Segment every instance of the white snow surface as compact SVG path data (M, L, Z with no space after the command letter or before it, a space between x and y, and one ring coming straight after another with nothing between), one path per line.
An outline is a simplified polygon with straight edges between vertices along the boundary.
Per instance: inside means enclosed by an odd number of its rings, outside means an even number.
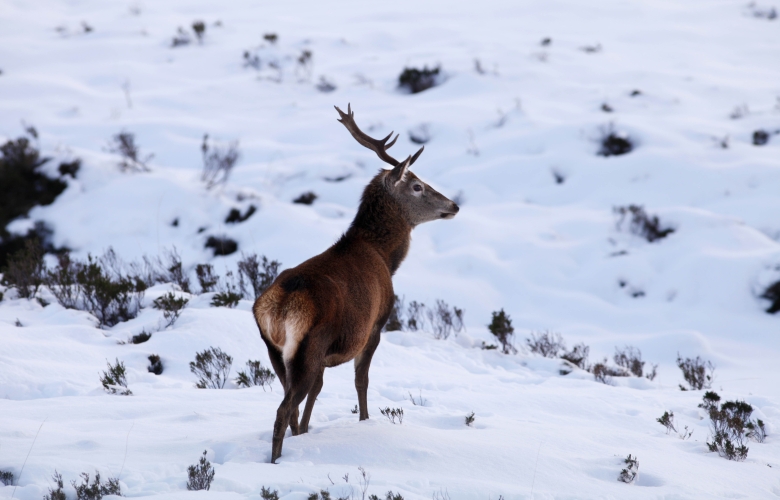
M162 314L150 305L172 285L150 288L138 318L103 331L87 313L7 297L0 305L0 469L13 471L19 484L0 487L0 498L41 499L55 469L63 474L70 499L76 495L69 483L83 471L118 477L126 497L259 498L262 485L278 490L281 499L303 499L316 490L360 498L359 465L372 476L367 494L401 493L406 499L438 498L469 499L778 498L780 492L780 318L768 314L760 293L780 275L780 134L761 147L751 144L754 129L780 130L780 21L753 16L755 11L778 5L731 0L410 2L214 1L117 2L4 0L0 6L0 134L9 139L22 134L21 121L36 126L52 174L59 160L82 158L82 170L53 205L37 208L10 227L21 232L39 219L55 228L55 244L68 246L80 258L112 248L127 261L176 247L188 268L209 261L221 273L234 267L242 252L264 254L290 267L326 249L349 225L364 185L383 165L339 125L334 107L351 103L359 126L378 138L394 130L402 135L390 152L402 158L416 150L407 132L424 124L433 136L412 170L443 193L462 200L458 217L415 228L411 251L393 280L398 294L431 305L437 298L465 309L466 331L442 341L425 332L385 332L370 369L369 420L358 423L352 363L327 370L308 434L286 438L280 463L270 465L271 431L283 388L196 390L188 365L202 349L216 345L234 357L232 377L251 358L270 366L246 299L235 309L209 307L210 295L194 296L175 325L139 345L117 343L160 324ZM502 308L512 316L518 348L532 331L559 331L568 343L590 345L592 362L612 355L616 346L635 345L659 371L657 379L617 378L608 386L582 371L560 376L560 360L482 350L491 311ZM770 432L763 444L752 442L746 462L729 462L707 451L708 426L699 391L681 392L677 355L709 359L716 365L714 389L725 399L748 401ZM239 139L242 156L227 184L207 191L201 181L200 141L204 133L224 144ZM613 207L639 203L677 231L653 244L616 227ZM149 173L122 173L106 145L121 130L133 132L143 152L154 154ZM412 96L395 88L402 68L440 65L446 76L440 86ZM599 131L609 123L638 142L630 155L597 157ZM98 376L116 358L126 363L131 397L107 395ZM205 451L216 470L209 492L186 491L187 468ZM208 25L203 42L171 49L171 37L198 18ZM215 258L203 247L207 235L227 235L239 242L239 253ZM695 432L689 441L676 438L655 421L667 410ZM639 457L639 477L632 486L616 481L628 453ZM243 224L223 223L230 208L259 210ZM380 416L379 407L402 407L405 417L399 426ZM147 355L160 354L166 370L159 377L147 372ZM260 70L242 66L245 50L267 63ZM309 189L319 196L311 207L290 202ZM309 72L294 62L304 49L314 54ZM315 88L321 75L338 87L328 94ZM265 33L279 34L275 46L263 39ZM476 421L468 428L463 419L473 410Z

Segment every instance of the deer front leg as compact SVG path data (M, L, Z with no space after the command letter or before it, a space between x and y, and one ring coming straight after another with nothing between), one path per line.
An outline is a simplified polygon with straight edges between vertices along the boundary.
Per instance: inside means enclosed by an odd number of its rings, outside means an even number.
M367 391L369 380L368 373L373 355L379 343L380 338L379 329L375 329L365 348L361 354L355 358L355 384L357 392L360 418L361 421L369 418L367 406Z

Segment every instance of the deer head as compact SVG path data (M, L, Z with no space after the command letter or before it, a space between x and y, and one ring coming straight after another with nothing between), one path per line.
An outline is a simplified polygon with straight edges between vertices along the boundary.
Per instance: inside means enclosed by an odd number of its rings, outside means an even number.
M376 139L369 136L360 130L354 120L354 115L349 104L347 114L334 105L340 116L339 120L347 129L358 143L375 152L380 159L394 168L390 170L383 170L379 175L383 176L384 185L388 193L398 202L402 209L407 222L413 227L422 223L439 219L452 219L459 211L459 206L434 189L411 172L410 168L424 150L424 145L413 155L400 162L388 154L387 150L395 144L398 134L388 143L394 132L382 139Z

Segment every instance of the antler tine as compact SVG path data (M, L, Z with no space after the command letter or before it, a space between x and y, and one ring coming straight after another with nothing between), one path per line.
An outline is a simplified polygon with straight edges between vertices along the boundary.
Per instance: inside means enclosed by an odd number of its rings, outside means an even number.
M424 146L422 146L411 158L409 165L411 166L421 154L423 152L424 148Z
M351 104L348 104L348 109L346 114L336 106L334 106L340 116L339 122L344 125L356 141L365 147L375 152L381 160L395 167L399 165L398 161L388 154L386 150L396 142L398 135L388 144L387 140L391 137L393 133L381 140L373 138L361 131L354 120L354 114L351 109Z

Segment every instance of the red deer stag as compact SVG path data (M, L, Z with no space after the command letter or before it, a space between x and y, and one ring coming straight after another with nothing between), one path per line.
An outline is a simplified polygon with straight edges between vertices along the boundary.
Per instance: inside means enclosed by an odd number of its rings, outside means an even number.
M392 133L379 141L362 132L356 124L349 105L346 114L337 107L341 122L359 143L377 154L380 159L393 166L391 170L381 170L365 188L357 213L349 228L336 243L324 252L280 274L274 282L254 303L253 312L262 337L267 346L270 360L284 390L284 397L278 409L273 431L271 463L281 456L284 436L289 423L293 435L307 432L313 406L323 384L324 369L355 359L355 384L358 396L360 420L368 419L367 396L369 366L380 339L380 331L388 319L394 303L394 292L391 278L407 254L413 228L422 223L439 219L452 219L459 210L457 205L422 181L408 169L422 153L423 148L399 163L386 150L394 144L398 136L388 143ZM305 397L307 401L298 425L298 408Z

